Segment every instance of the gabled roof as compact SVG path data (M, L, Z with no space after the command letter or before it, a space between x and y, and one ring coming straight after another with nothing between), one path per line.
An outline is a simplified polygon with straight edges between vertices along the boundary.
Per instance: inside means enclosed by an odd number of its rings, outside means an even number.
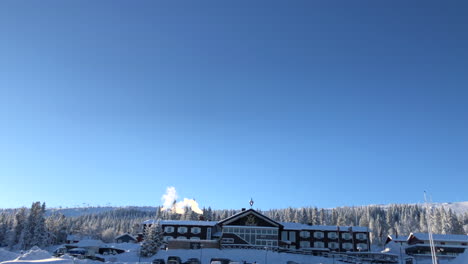
M79 242L71 245L84 248L91 247L100 247L104 245L104 244L101 240L87 239L86 240L82 240Z
M255 209L247 209L249 210L242 211L238 213L219 222L217 222L221 225L228 225L233 222L236 221L241 218L250 214L252 214L261 219L269 223L274 226L278 227L282 227L283 226L279 223L254 210Z
M451 242L468 242L468 235L463 235L445 234L433 234L432 236L434 241L439 241L446 242L444 241ZM411 233L409 237L413 236L417 239L423 241L428 241L429 239L429 234L427 233Z
M128 236L134 240L137 240L134 236L128 233L127 233L120 235L114 238L117 239L118 239L122 237Z

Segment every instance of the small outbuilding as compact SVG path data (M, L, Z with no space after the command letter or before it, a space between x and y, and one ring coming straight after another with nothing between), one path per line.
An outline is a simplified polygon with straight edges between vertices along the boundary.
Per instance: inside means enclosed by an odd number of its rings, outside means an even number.
M116 237L114 239L116 243L135 243L137 242L137 238L127 233L124 234Z

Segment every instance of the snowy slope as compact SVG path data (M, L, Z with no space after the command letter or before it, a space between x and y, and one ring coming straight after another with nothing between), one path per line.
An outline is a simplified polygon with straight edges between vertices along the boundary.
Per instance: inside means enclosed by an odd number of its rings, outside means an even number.
M443 207L448 209L448 208L452 209L455 213L468 213L468 201L466 202L462 202L444 203L436 203L436 206L443 206Z
M148 206L135 206L115 207L109 206L101 207L99 206L95 207L92 206L88 207L84 207L62 208L50 208L46 210L46 215L50 215L54 213L60 213L68 217L73 217L90 214L96 214L108 212L117 210L126 209L133 209L138 211L147 212L154 212L158 207ZM433 206L438 207L442 206L447 209L451 208L454 212L459 214L468 213L468 201L463 202L459 202L437 203L432 203ZM0 212L4 212L11 213L17 209L0 209ZM391 205L368 205L371 206L387 207ZM419 204L422 206L424 204Z
M19 255L19 254L5 250L1 248L0 249L0 262L12 260L16 259Z
M271 264L286 264L289 260L301 264L319 263L324 264L346 264L335 259L314 256L272 252L263 250L256 250L226 249L222 250L216 249L180 250L163 250L153 257L147 258L139 258L138 253L139 248L137 244L122 243L124 244L115 244L116 247L127 250L125 253L113 256L101 256L106 258L106 262L135 264L139 262L146 264L150 264L153 259L160 258L167 260L169 256L180 256L183 262L190 258L195 258L202 259L203 264L209 263L211 258L226 258L241 263L246 260L249 264L255 262L258 264L270 263ZM0 264L33 264L37 263L42 264L102 264L102 262L75 259L69 256L58 258L51 257L50 253L40 249L35 248L15 258L17 254L0 249ZM452 260L440 260L440 264L468 264L468 252ZM418 260L418 264L431 264L430 257L426 260ZM3 259L7 256L8 260Z
M46 210L47 215L50 215L54 213L60 213L68 217L72 217L84 215L89 214L97 214L122 209L134 209L139 211L148 212L155 212L156 208L157 207L145 206L136 206L116 207L107 206L105 207L85 207L63 208L50 208Z

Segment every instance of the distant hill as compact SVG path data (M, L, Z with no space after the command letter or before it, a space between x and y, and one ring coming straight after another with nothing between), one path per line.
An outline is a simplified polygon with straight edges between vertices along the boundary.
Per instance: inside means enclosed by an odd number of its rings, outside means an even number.
M121 209L131 209L140 211L145 212L154 212L156 209L156 207L146 206L133 206L115 207L111 206L97 207L89 206L91 207L86 207L64 208L51 208L47 209L47 216L55 213L59 213L64 215L68 217L73 217L90 214L99 214Z
M51 208L47 209L47 215L50 215L54 213L60 213L68 217L73 217L90 214L97 214L123 209L131 209L144 212L155 212L157 207L153 206L126 206L122 207L112 206L95 207L92 206L88 207L62 208ZM433 206L438 207L443 207L446 209L450 209L457 214L461 214L468 213L468 201L464 202L459 202L437 203L432 203ZM377 206L386 207L389 205L374 205ZM423 204L420 205L423 206Z
M468 213L468 201L464 202L460 202L446 203L437 203L434 205L440 206L444 206L442 207L453 209L451 210L458 214Z

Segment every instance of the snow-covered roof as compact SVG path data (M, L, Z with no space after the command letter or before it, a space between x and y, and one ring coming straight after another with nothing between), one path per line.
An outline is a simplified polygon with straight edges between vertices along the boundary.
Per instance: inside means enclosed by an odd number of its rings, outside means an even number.
M242 210L242 211L223 220L218 223L222 225L227 225L230 223L234 222L243 217L250 214L254 215L259 218L263 220L276 227L280 227L281 224L262 214L253 209L250 209L246 210Z
M77 234L68 234L66 238L66 240L73 241L78 241L86 239L91 239L91 237L90 236L86 236Z
M468 242L468 235L463 235L445 234L433 234L432 236L434 241L438 241L457 242ZM424 241L428 241L429 239L429 234L427 233L411 233L410 236L412 235L418 239Z
M195 226L214 226L218 224L218 222L216 221L200 221L182 220L160 220L160 224L162 225L166 225ZM157 222L157 220L151 219L143 222L143 224L153 224Z
M70 235L67 235L66 239L72 241L77 241L81 240L81 236L77 235L73 235L69 234Z
M450 245L440 244L436 242L434 244L436 248L453 248L457 249L462 248L468 248L468 246L454 245ZM407 249L413 248L430 247L430 245L428 244L413 244L415 245L410 245L405 248L409 248Z
M289 230L307 230L328 231L342 231L363 232L367 232L370 230L366 227L354 226L332 226L316 225L312 225L297 223L285 222L281 222L281 223L284 227L284 229Z
M397 242L407 242L408 238L408 235L402 236L401 234L400 236L394 235L388 235L388 237L390 237L392 241Z
M86 240L82 240L77 243L73 244L73 246L82 247L100 247L104 245L104 244L101 240L97 240L87 239Z
M118 239L125 236L128 236L135 240L137 239L132 235L128 233L126 233L121 235L120 235L114 238L117 239Z

